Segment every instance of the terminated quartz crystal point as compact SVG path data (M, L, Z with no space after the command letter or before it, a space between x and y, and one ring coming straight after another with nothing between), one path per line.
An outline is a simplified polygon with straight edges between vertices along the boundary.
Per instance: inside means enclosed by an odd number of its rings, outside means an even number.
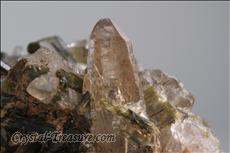
M140 91L140 83L138 73L137 65L132 52L132 48L131 44L127 38L117 27L110 19L103 19L98 21L93 30L90 37L90 43L89 48L90 50L88 62L88 70L86 75L84 79L84 83L83 90L88 91L92 94L93 101L91 102L92 114L94 114L93 118L94 117L92 125L92 133L96 134L101 133L117 133L116 128L117 124L119 129L119 124L123 124L118 117L103 109L102 108L99 102L102 98L104 98L115 104L123 105L129 102L135 102L139 101L141 96ZM115 143L109 144L98 143L96 147L96 151L100 152L121 153L126 153L127 149L125 141L123 137L117 135ZM113 126L115 122L116 126Z
M195 100L191 93L190 93L184 88L182 83L175 78L168 75L160 70L147 70L147 69L139 73L140 75L141 81L144 89L145 89L150 86L148 85L153 85L162 99L169 102L173 105L177 107L183 108L189 110L191 110Z
M88 63L89 65L89 75L93 73L100 75L99 78L103 80L105 84L109 85L108 89L111 88L105 96L109 98L114 99L119 98L119 100L127 102L132 101L137 101L140 99L140 95L138 71L135 58L134 57L131 44L127 37L126 37L110 19L101 19L95 26L91 34L90 39L90 47L91 51ZM123 97L114 97L117 95L121 95ZM98 77L95 76L95 81Z
M62 108L73 108L72 106L76 105L77 101L78 98L79 100L79 95L76 91L69 89L66 90L67 93L62 97L60 92L60 94L60 98L56 99L54 98L59 96L59 95L57 95L61 89L60 88L60 80L61 79L56 76L56 72L61 69L62 69L68 72L72 72L76 74L78 72L74 72L74 68L65 60L60 56L53 51L49 50L45 48L40 48L34 53L28 56L27 60L28 60L27 66L28 65L46 66L49 68L49 72L46 74L40 76L35 79L31 82L27 88L27 92L34 97L41 101L45 103L50 103L53 101L58 101Z

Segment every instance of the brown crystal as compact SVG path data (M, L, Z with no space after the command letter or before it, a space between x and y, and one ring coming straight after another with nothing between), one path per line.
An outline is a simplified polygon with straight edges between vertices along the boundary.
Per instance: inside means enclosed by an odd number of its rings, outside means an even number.
M113 103L125 104L131 101L136 103L140 98L140 94L139 81L136 62L132 53L132 48L131 44L125 36L124 36L110 19L103 19L98 21L93 30L90 37L90 50L88 62L88 70L84 80L84 91L90 91L93 99L91 103L92 113L94 116L92 128L92 133L116 133L115 127L113 126L113 122L120 122L120 124L124 124L120 119L109 112L102 109L99 102L102 98L106 98ZM125 139L118 135L115 143L109 144L105 144L99 143L96 149L98 151L116 153L125 153L127 150L125 143Z

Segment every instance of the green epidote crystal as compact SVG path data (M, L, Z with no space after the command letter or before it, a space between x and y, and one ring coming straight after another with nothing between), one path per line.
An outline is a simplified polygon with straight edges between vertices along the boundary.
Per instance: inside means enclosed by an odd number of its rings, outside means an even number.
M127 109L122 106L118 106L111 104L112 103L106 100L101 100L100 102L105 109L115 114L123 117L128 120L132 123L137 125L142 129L144 129L148 131L148 132L152 132L157 133L159 132L157 127L154 124L154 123L147 119L137 114L131 110L129 109Z
M112 103L105 99L102 99L100 102L101 106L105 109L111 112L115 115L121 116L122 117L131 124L127 124L126 128L121 128L120 130L120 134L128 139L134 146L128 148L131 153L134 148L133 152L137 151L142 152L142 151L147 149L146 153L154 152L158 152L160 148L159 139L160 133L158 129L153 122L150 121L150 120L139 115L133 111L122 106L112 104ZM134 149L135 145L138 145L140 147Z
M82 93L82 90L83 82L82 78L81 78L75 74L71 72L66 72L65 70L61 69L56 72L56 76L61 80L61 82L70 88L71 88L80 93Z
M159 96L153 86L150 86L149 88L144 91L144 99L146 106L146 110L147 114L151 121L155 123L156 125L157 126L161 128L167 126L168 126L175 122L176 116L176 110L170 103L166 102L160 100Z

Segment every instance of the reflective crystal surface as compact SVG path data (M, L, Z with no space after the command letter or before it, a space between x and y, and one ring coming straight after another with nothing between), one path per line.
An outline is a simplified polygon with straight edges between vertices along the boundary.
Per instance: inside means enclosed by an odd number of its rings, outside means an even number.
M88 41L84 40L82 40L80 41L74 42L67 44L68 51L70 55L71 56L72 56L75 61L76 61L75 66L77 73L81 75L82 76L84 76L86 72L87 66L88 51Z
M151 121L155 123L159 128L162 128L170 125L175 122L177 114L176 108L173 107L168 101L164 101L160 99L160 95L158 94L153 86L151 86L145 90L144 93L144 100L146 107L146 111L147 115Z
M1 50L1 61L10 66L12 66L16 64L20 59L23 55L23 48L20 46L16 46L12 52L12 54L10 55L6 53L8 52L2 52Z
M139 85L140 85L137 66L132 52L132 48L131 44L127 38L117 27L110 19L103 19L98 21L93 30L90 37L90 42L89 47L90 51L88 61L88 68L87 73L84 79L84 89L82 90L88 91L92 94L93 102L91 102L91 106L94 116L92 128L92 133L117 133L117 130L112 126L114 122L122 122L119 124L124 124L118 117L102 109L98 102L103 98L107 99L112 103L119 104L123 105L129 102L136 102L140 100L140 90ZM127 151L125 139L118 135L115 143L111 144L98 144L97 149L102 148L101 152L119 152L123 153Z
M27 65L47 66L49 68L49 72L46 74L40 76L35 79L31 82L27 88L27 92L34 97L41 101L45 103L50 103L52 102L54 97L58 95L57 94L59 90L60 83L60 79L56 76L56 72L61 69L63 69L68 72L73 72L78 75L78 71L73 71L75 70L72 64L70 64L60 56L53 51L49 50L45 48L41 48L36 51L36 52L32 54L27 57L28 62ZM64 95L58 102L62 107L63 108L70 108L78 102L78 96L76 92L76 91L68 89L66 92L68 93L66 94L62 94Z
M219 141L212 132L210 128L209 128L204 120L203 120L198 116L191 113L186 113L186 117L184 118L177 119L175 123L170 127L167 127L161 130L161 138L162 152L172 153L176 152L185 153L221 153Z
M191 110L195 100L191 93L187 91L184 87L182 83L175 78L165 73L160 70L156 69L157 70L151 70L145 69L139 73L144 90L145 89L149 87L149 85L153 85L162 99L169 102L174 106L186 109Z
M50 102L52 97L54 96L58 88L59 83L59 79L55 77L56 76L51 77L45 74L45 75L39 77L35 79L31 82L27 88L27 92L33 96L34 97L46 103Z
M71 61L69 62L74 62L74 61L73 57L69 54L69 51L66 44L60 37L56 36L52 36L44 38L43 38L34 42L29 43L27 49L29 53L33 53L37 51L40 47L46 48L52 51L55 51L66 60Z
M86 64L87 64L88 50L88 44L87 40L83 40L75 42L74 42L67 44L67 47L70 53L73 57L77 63Z
M160 136L161 152L163 153L167 152L168 153L195 153L193 152L201 153L208 152L212 153L221 152L219 146L219 142L210 129L207 125L206 122L199 117L191 113L192 106L194 102L194 98L183 86L183 84L176 79L167 75L160 70L145 70L139 73L142 80L142 84L144 89L144 98L146 110L147 117L157 125L160 129Z

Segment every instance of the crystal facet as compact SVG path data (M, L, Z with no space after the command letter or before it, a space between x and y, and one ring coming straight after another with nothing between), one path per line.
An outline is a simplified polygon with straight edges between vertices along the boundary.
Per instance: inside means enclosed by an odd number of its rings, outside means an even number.
M145 89L150 85L156 86L155 87L162 99L164 99L169 102L174 106L186 109L191 110L195 100L191 93L190 93L184 88L182 83L175 78L168 75L160 70L149 70L145 69L147 70L142 71L139 73L144 90Z
M67 44L67 47L70 53L77 62L83 64L87 64L88 50L88 42L86 40L82 40L82 41L73 42L69 44Z
M172 153L170 152L191 153L197 152L202 153L218 153L222 152L220 150L219 141L214 135L210 129L206 124L204 120L197 116L191 113L187 112L187 116L184 118L177 119L175 123L170 127L167 127L161 130L161 138L162 152L167 152Z
M50 103L57 94L59 90L60 83L60 79L57 75L56 72L62 69L63 69L68 72L72 72L76 74L78 72L74 72L73 65L70 64L60 56L53 51L43 48L41 48L34 53L28 56L28 61L27 65L31 65L46 66L49 68L49 72L46 74L40 76L35 79L31 82L27 88L27 92L31 95L39 100L40 100L45 103ZM67 90L67 95L64 96L66 97L61 97L59 101L58 99L60 105L64 107L69 105L73 106L73 104L77 104L78 100L77 102L78 97L74 90ZM69 103L68 105L66 104L66 100L64 99L68 99ZM78 84L74 85L77 87ZM62 74L66 74L64 73L62 72Z
M92 111L95 116L95 120L93 120L92 131L94 133L112 133L117 131L113 129L112 122L118 122L119 118L112 114L102 109L99 102L102 98L106 98L112 103L120 104L123 105L129 102L136 102L140 100L140 90L139 86L140 84L136 62L133 55L132 51L132 47L126 36L122 33L120 31L114 23L109 19L103 19L98 21L93 30L90 37L90 42L89 46L90 51L88 61L88 68L87 73L84 79L84 90L89 91L92 95L93 101L91 104ZM102 152L119 152L124 153L127 149L125 143L125 139L118 135L116 142L112 144L97 144L100 146L96 148L102 148Z

